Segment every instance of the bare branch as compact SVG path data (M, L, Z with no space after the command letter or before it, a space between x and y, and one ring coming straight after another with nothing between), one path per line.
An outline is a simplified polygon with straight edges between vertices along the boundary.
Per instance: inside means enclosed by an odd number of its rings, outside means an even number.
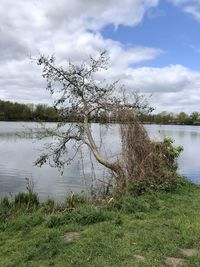
M59 168L71 162L76 154L74 156L66 155L69 142L74 142L76 153L81 145L87 145L89 149L98 162L113 172L117 180L119 177L124 175L122 163L118 161L113 161L102 155L100 150L96 145L91 128L90 122L93 115L97 116L102 112L114 114L122 120L123 111L129 111L135 115L142 110L148 110L149 107L147 102L136 93L133 97L128 100L123 90L121 96L115 92L119 82L108 84L98 81L94 78L94 74L102 69L106 69L108 61L108 56L106 51L102 51L97 59L90 57L89 63L86 63L78 65L72 64L70 61L68 68L64 69L64 68L56 65L54 56L50 57L40 56L37 63L43 67L43 72L42 76L47 80L47 88L51 94L56 94L56 98L55 105L58 109L61 120L56 129L45 129L39 133L41 136L55 138L55 142L50 144L48 148L49 152L42 155L36 162L36 164L41 165L45 163L50 159L53 159L54 165ZM66 114L69 108L75 112L80 119L81 123L73 123L67 128L63 128Z

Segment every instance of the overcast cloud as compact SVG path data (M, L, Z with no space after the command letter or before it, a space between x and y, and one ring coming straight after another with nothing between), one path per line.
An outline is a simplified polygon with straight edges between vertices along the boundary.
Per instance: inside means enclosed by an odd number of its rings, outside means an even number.
M126 0L117 2L113 0L61 0L57 1L41 0L19 0L15 1L9 0L1 0L0 13L0 99L29 103L47 103L51 102L48 92L45 91L45 82L41 77L41 71L38 66L31 62L30 57L36 57L40 54L55 54L59 61L70 60L78 62L84 59L89 55L96 55L99 50L106 49L109 51L110 59L110 69L104 73L106 79L113 80L119 79L130 90L134 90L138 89L142 92L152 94L152 101L159 110L179 111L183 109L188 112L196 109L198 103L200 99L198 91L200 84L200 72L193 71L184 66L178 65L172 65L160 68L145 67L145 63L158 57L167 52L161 48L149 47L137 45L127 46L121 43L108 38L104 38L100 31L106 26L112 24L116 29L121 25L132 27L137 27L141 22L148 11L159 4L159 0ZM199 5L199 1L191 1L177 0L173 2L181 7L184 11L192 13L197 20L199 15L191 11L193 7ZM143 67L136 67L138 63L143 64Z

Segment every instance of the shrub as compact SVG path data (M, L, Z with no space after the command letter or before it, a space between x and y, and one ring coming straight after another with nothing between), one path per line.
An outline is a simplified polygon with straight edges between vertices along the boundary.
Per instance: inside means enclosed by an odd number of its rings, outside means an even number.
M175 147L173 144L173 140L169 138L165 138L162 142L151 142L152 149L153 153L152 158L150 158L152 166L151 170L149 174L149 181L150 179L149 187L153 189L159 189L163 190L168 191L174 190L176 188L180 181L180 177L177 173L178 168L178 164L177 161L180 154L183 150L182 146Z
M150 140L146 131L142 125L134 117L131 123L124 124L121 126L122 146L122 155L124 164L123 168L124 174L117 182L115 191L117 195L127 195L131 194L138 195L142 194L148 190L160 190L171 191L177 186L178 178L177 170L178 168L177 160L183 149L180 145L177 147L173 146L173 142L169 137L160 142Z
M32 192L26 193L21 192L16 195L15 194L14 203L16 205L21 205L19 206L25 205L29 207L38 206L39 204L39 199L37 194Z

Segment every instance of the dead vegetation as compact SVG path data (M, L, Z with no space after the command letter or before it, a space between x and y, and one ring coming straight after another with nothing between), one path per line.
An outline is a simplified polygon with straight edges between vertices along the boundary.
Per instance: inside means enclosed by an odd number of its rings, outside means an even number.
M40 166L46 163L63 170L65 164L69 164L73 160L79 149L83 145L87 146L97 161L112 173L114 183L110 183L115 186L111 191L120 195L124 195L132 193L137 194L141 194L148 188L155 188L159 186L166 188L177 176L176 172L177 168L176 160L181 150L173 147L170 139L163 142L154 142L150 141L147 132L138 120L138 114L145 113L149 113L152 109L144 98L136 93L130 98L122 92L121 96L116 97L117 83L109 84L97 80L95 74L102 69L106 70L108 58L107 54L104 50L97 59L91 57L89 62L78 65L72 64L70 61L67 69L56 65L54 57L48 57L42 56L37 60L37 64L43 67L43 72L42 76L47 80L47 88L51 94L56 94L55 106L58 110L62 119L62 123L58 123L56 129L45 129L41 132L43 137L52 137L53 143L48 145L48 151L42 154L35 164ZM120 122L120 128L122 147L121 156L116 160L112 160L101 153L100 147L96 144L93 132L91 126L91 120L92 114L98 116L101 112L115 113L118 117L117 121ZM65 118L65 111L70 107L76 111L78 117L82 118L82 123L72 123L68 128L63 131L63 127L67 122ZM72 144L75 151L74 155L68 155L68 144Z
M122 145L121 163L122 174L120 178L117 182L117 194L123 195L132 193L137 194L141 194L148 189L155 189L160 187L164 189L168 189L176 182L177 176L177 159L182 149L181 147L173 147L172 140L166 139L161 142L151 141L145 128L138 120L136 115L132 111L126 110L119 110L119 118L121 118L120 130Z

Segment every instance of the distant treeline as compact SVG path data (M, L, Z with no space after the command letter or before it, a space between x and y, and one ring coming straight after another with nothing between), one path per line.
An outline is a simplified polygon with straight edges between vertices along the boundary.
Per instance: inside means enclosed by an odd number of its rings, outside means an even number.
M150 114L144 115L146 114L141 114L141 121L145 123L164 124L173 124L192 125L200 125L200 113L198 112L193 112L190 114L186 114L185 112L181 112L177 114L171 113L169 113L165 111L162 112L157 114Z
M8 101L4 101L0 100L0 120L7 121L35 121L57 121L59 116L57 110L52 107L48 107L47 105L38 104L40 105L26 104L15 103Z
M62 121L62 120L70 122L74 121L79 122L83 120L77 113L76 110L71 109L59 110L53 107L49 107L48 105L40 104L36 105L30 104L25 104L15 103L8 101L4 101L0 100L0 120L3 121L47 121L51 122ZM193 112L189 115L183 112L178 113L180 114L169 113L165 111L157 114L139 114L140 121L144 123L167 124L177 124L196 125L200 125L200 112ZM97 114L93 114L91 118L93 122L107 123L108 122L118 122L118 118L117 118L116 114L108 113L104 112L100 112Z

